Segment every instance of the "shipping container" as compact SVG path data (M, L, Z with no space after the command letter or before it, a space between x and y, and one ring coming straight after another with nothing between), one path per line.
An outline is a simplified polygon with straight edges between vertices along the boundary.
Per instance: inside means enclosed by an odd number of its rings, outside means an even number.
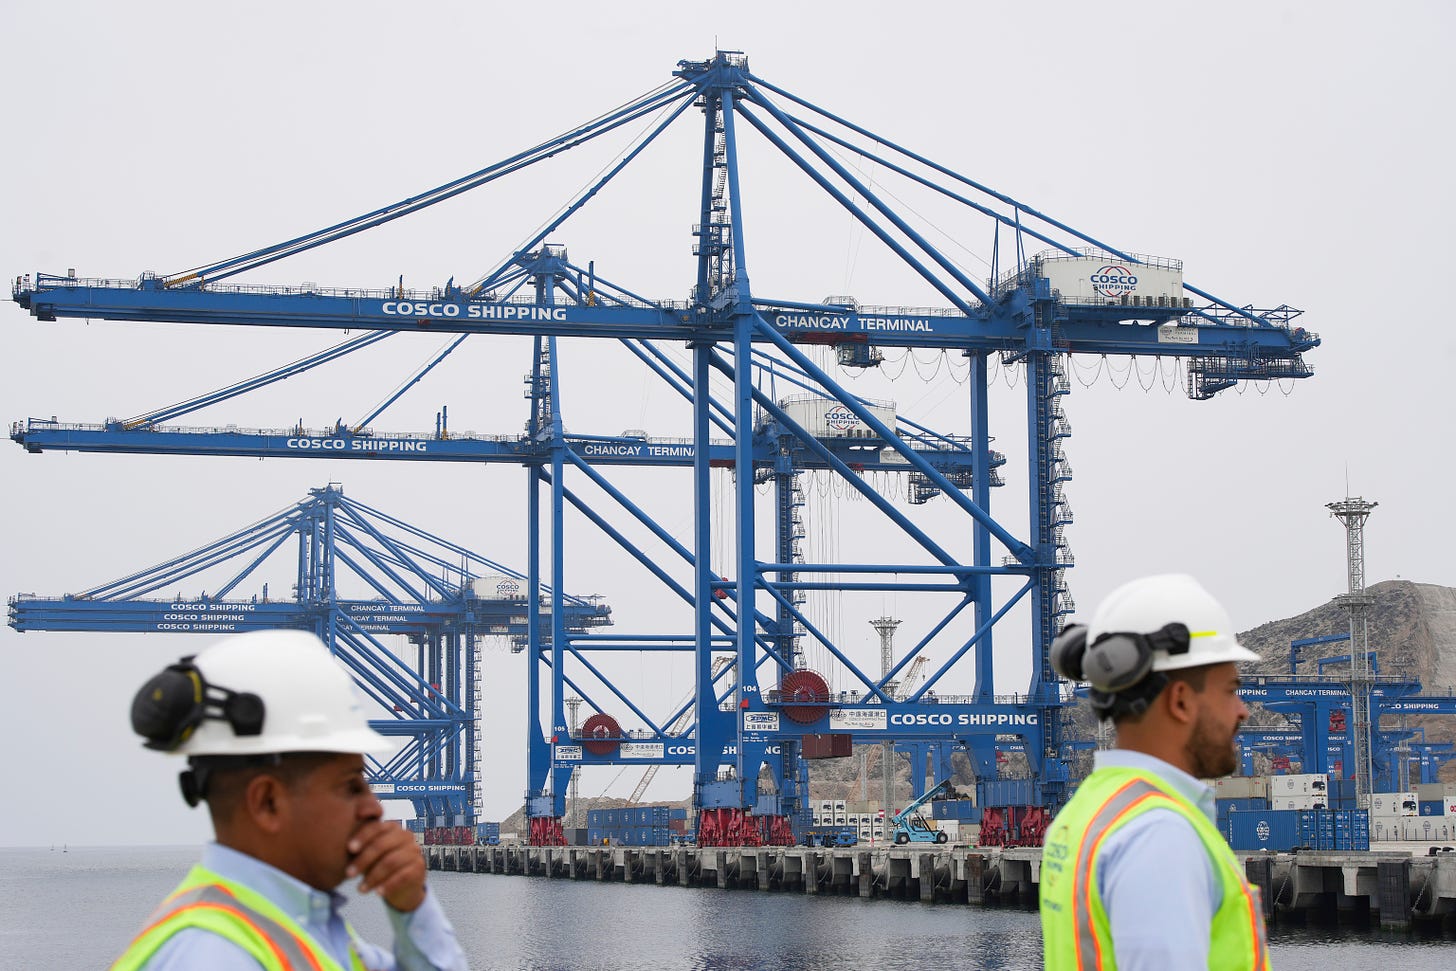
M1456 822L1448 817L1416 817L1401 819L1404 832L1404 838L1408 841L1433 842L1446 842L1456 840Z
M1370 810L1372 817L1408 817L1418 815L1419 802L1415 792L1403 792L1373 793L1370 798Z
M1269 806L1272 810L1285 811L1297 811L1321 809L1328 809L1327 797L1322 794L1311 793L1302 795L1279 795L1271 796L1269 800Z
M974 818L979 819L979 810L971 800L947 800L932 803L934 818L949 820L968 820Z
M1216 799L1248 799L1252 798L1267 799L1269 794L1269 778L1265 776L1232 776L1215 779L1213 783Z
M1034 796L1034 786L1031 779L1000 779L998 780L985 780L977 783L978 796L977 803L982 806L1034 805L1039 802Z
M1226 835L1232 848L1236 850L1258 850L1287 851L1303 844L1300 829L1300 813L1296 811L1271 811L1231 812L1228 817Z
M1401 827L1401 821L1397 819L1381 817L1371 817L1370 822L1369 834L1371 839L1377 842L1384 842L1402 840L1404 836Z
M1271 777L1269 793L1271 800L1276 796L1325 795L1329 788L1329 780L1327 774L1285 774Z
M852 735L848 733L835 733L831 734L813 734L801 736L802 757L806 759L827 759L847 757L853 755Z

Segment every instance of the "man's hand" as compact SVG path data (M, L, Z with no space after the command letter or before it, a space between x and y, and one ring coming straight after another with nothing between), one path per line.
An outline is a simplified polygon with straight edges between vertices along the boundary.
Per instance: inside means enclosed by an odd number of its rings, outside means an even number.
M426 864L413 834L400 827L376 820L365 823L351 838L347 847L352 857L347 872L348 877L363 876L358 889L362 893L375 892L394 910L412 913L425 899Z

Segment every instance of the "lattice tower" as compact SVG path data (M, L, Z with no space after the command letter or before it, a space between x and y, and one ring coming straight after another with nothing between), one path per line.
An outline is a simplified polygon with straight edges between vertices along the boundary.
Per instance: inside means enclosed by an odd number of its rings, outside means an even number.
M900 626L901 621L887 616L882 616L869 622L875 628L881 639L881 678L887 677L894 665L893 641L896 629ZM882 742L881 764L882 772L882 807L887 817L894 809L894 741ZM887 695L894 696L893 685L886 683L884 689Z
M1364 523L1378 503L1347 497L1343 500L1326 504L1333 518L1340 519L1346 530L1348 593L1339 598L1349 616L1351 658L1350 681L1355 788L1358 807L1368 810L1373 777L1371 707L1371 671L1369 663L1368 613L1374 599L1365 592L1363 540Z

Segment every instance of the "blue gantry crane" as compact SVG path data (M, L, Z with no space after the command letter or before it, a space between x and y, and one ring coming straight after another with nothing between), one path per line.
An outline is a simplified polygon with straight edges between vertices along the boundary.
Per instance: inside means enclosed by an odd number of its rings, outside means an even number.
M782 838L803 802L800 744L807 735L840 736L856 742L953 740L967 747L981 779L996 778L996 745L1015 735L1025 747L1039 801L1054 806L1066 795L1064 692L1047 660L1050 643L1071 610L1066 399L1069 355L1164 358L1182 362L1189 396L1203 400L1239 382L1309 377L1302 355L1320 343L1285 305L1263 310L1217 297L1184 281L1181 263L1120 250L753 74L743 53L721 51L705 61L680 61L668 83L582 125L455 181L303 236L185 271L124 281L41 274L17 278L13 298L35 317L360 330L364 335L253 381L280 380L399 333L457 335L441 357L471 334L533 337L527 435L504 443L452 439L442 413L434 434L376 436L370 415L351 426L215 435L164 428L174 409L89 428L30 421L11 430L24 447L135 451L514 461L527 467L528 813L533 841L559 841L567 780L578 765L628 763L693 765L700 842L732 844ZM230 279L489 184L636 122L648 127L573 201L478 280L420 291L237 286ZM946 302L943 308L873 307L844 296L818 300L759 292L750 283L739 139L750 130L776 149ZM698 213L692 232L697 271L688 300L650 300L573 261L553 237L667 128L694 108L702 126ZM655 443L636 436L568 436L559 405L558 339L617 340L681 395L691 419L689 443ZM604 533L691 612L691 629L665 634L571 633L563 610L567 510ZM946 436L896 422L884 405L853 394L808 352L827 345L845 368L875 368L887 349L933 349L963 356L968 364L969 435ZM933 593L942 605L913 650L886 675L870 675L801 609L805 594L830 591ZM797 477L812 465L836 476L920 551L904 562L806 562L798 547ZM1029 518L1013 527L991 515L997 457L991 448L988 378L996 364L1024 372ZM605 650L687 653L697 674L691 730L668 733L683 711L659 714L593 665L590 654ZM983 223L993 248L992 273L977 279L950 259L880 188L894 178L925 190ZM697 514L689 536L676 536L606 476L607 463L670 458L688 469ZM1015 693L999 692L992 673L994 629L1023 604L1031 615L1032 678ZM960 517L960 526L931 535L862 476L880 463L909 475L911 502L944 495ZM712 569L711 472L716 466L734 469L732 566L725 577ZM886 689L909 660L933 648L943 663L903 700ZM825 676L803 662L805 639L824 650L852 688L832 694ZM765 551L757 541L755 486L770 486L774 540ZM595 711L573 737L564 714L568 687ZM644 528L660 546L654 553L630 540L611 514ZM961 664L973 668L969 695L944 690ZM871 187L843 159L873 162L881 176ZM691 358L685 366L660 353L663 342L682 342ZM207 404L251 390L242 382L198 399ZM772 392L780 381L798 385L808 396L798 402ZM637 728L623 728L606 707L627 712ZM763 765L773 769L774 789L758 789ZM1001 270L1001 233L1015 254ZM734 659L715 674L716 655Z
M1348 775L1352 765L1353 740L1350 735L1353 708L1349 684L1320 675L1254 676L1246 678L1239 694L1248 702L1255 702L1292 720L1298 730L1249 729L1245 739L1300 758L1304 772ZM1375 731L1371 746L1376 781L1392 789L1398 781L1398 748L1417 734L1416 730L1379 729L1381 717L1407 715L1456 715L1456 697L1423 694L1421 683L1407 679L1377 675L1370 680L1370 703ZM1439 764L1442 749L1420 742L1423 772L1428 764Z
M1415 782L1428 783L1439 781L1440 766L1456 758L1456 747L1450 742L1425 742L1424 729L1416 728L1380 731L1373 741L1375 791L1403 791L1400 766L1403 761L1416 766ZM1310 758L1305 725L1297 729L1243 728L1239 734L1242 775L1256 775L1253 758L1256 753L1285 757L1300 761L1302 769L1312 772L1328 772L1333 776L1346 777L1344 767L1351 765L1352 743L1347 733L1330 733L1322 737L1325 760L1304 761Z
M344 495L339 485L311 489L308 497L245 527L170 560L80 592L59 597L15 596L9 600L9 625L19 631L142 632L218 635L277 628L308 630L325 641L379 710L373 728L404 743L390 758L371 758L369 780L381 798L408 800L427 826L472 826L475 814L477 688L481 676L478 642L497 637L520 646L526 639L528 606L521 573ZM610 608L598 598L570 596L562 598L564 630L576 632L610 625ZM292 582L286 595L270 594L270 581Z

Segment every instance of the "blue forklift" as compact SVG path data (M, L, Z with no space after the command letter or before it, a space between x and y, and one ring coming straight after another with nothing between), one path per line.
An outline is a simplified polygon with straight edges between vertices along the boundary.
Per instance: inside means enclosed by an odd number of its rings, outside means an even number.
M945 779L898 813L890 818L888 827L893 833L893 842L897 845L912 843L934 843L943 844L948 842L948 835L943 831L932 828L929 823L919 811L920 808L939 796L944 795L954 798L955 792L949 779Z

